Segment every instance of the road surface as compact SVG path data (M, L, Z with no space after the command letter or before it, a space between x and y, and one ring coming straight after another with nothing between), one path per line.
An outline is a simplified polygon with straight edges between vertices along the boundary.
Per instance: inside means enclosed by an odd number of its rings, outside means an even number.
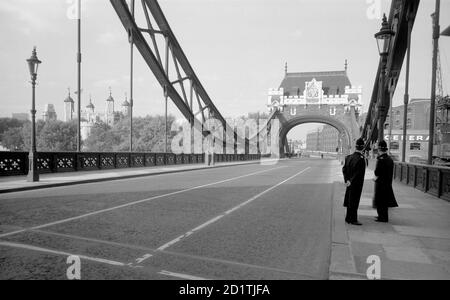
M292 279L327 279L330 257L333 182L338 179L340 164L334 160L307 159L283 161L273 165L249 165L89 184L0 195L0 279L67 279L67 270L74 262L66 259L75 254L81 261L80 271L81 279L225 279L229 280Z

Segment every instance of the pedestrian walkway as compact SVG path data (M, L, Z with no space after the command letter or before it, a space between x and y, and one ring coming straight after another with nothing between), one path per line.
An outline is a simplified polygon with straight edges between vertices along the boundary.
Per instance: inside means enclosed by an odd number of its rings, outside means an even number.
M33 183L27 182L27 176L0 177L0 194L21 191L31 190L63 186L113 180L139 177L166 174L199 170L210 168L219 168L250 164L269 163L276 163L278 160L270 159L264 159L259 161L234 162L218 163L213 166L207 166L204 164L180 165L140 168L133 168L91 171L85 171L65 173L58 173L44 174L40 175L40 181Z
M334 215L332 244L332 253L330 269L330 279L367 279L367 270L373 264L367 262L370 255L377 255L381 261L381 279L439 279L446 280L450 279L450 203L402 184L394 183L393 187L395 195L399 204L398 208L390 209L390 223L378 223L373 220L377 213L372 207L372 198L374 187L372 170L368 169L359 211L359 220L364 226L356 226L344 224L345 210L343 203L345 188L341 180L335 183L334 191Z

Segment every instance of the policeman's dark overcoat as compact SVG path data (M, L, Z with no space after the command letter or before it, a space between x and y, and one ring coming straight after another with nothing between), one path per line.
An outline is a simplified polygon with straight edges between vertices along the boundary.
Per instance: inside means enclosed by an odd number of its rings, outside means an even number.
M373 208L392 207L398 207L393 191L392 185L393 177L394 162L390 156L386 154L383 154L377 157L377 162L375 170L375 175L377 178L375 182L375 189L373 203Z
M348 207L350 203L357 206L359 204L364 182L365 171L366 167L366 162L365 157L360 153L356 152L351 155L347 156L342 170L343 172L345 182L350 181L351 184L346 190L344 202L344 206Z

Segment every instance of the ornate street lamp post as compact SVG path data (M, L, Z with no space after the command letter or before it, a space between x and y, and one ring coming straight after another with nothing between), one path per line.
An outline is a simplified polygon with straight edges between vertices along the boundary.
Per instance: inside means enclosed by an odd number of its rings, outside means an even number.
M387 61L389 52L390 40L395 34L395 32L391 30L390 26L387 20L386 15L383 16L382 26L381 30L377 33L375 35L376 40L380 57L381 57L382 65L380 80L380 86L381 96L378 105L379 118L378 119L378 141L384 140L384 123L386 116L386 104L385 97L386 99L385 85L385 81ZM392 126L392 124L389 125Z
M37 57L36 47L34 47L31 57L27 61L31 77L32 91L32 105L31 114L32 118L31 131L31 147L29 155L29 170L27 178L28 182L39 182L39 175L37 167L37 160L36 137L36 125L35 127L36 120L35 97L35 89L38 69L41 62Z
M437 77L438 55L439 48L440 28L440 0L436 0L436 8L435 12L432 16L433 20L433 45L432 68L432 79L431 88L430 111L429 135L428 158L427 162L429 166L433 164L433 152L435 137L435 128L436 100L436 87Z

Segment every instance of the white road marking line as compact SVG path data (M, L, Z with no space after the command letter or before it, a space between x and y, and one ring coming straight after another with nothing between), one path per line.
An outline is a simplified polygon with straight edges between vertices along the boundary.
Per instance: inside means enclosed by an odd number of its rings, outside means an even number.
M183 279L188 280L209 280L204 278L189 275L185 274L175 273L163 270L164 271L159 272L158 274L174 277Z
M210 262L223 264L228 265L241 267L260 270L266 271L277 272L295 275L299 275L310 278L315 279L320 279L313 275L301 273L296 271L289 270L257 265L239 262L221 259L194 255L175 252L167 251L161 251L161 253L177 257L181 257L187 259L192 259L197 260L203 262Z
M23 244L14 243L8 242L0 242L0 246L4 246L7 247L24 249L34 251L52 254L62 256L73 256L73 255L77 256L82 259L95 262L111 265L116 266L126 266L126 264L124 263L110 260L99 258L90 257L82 255L73 254L61 251L52 250L34 246Z
M146 260L154 256L150 254L147 254L142 257L137 259L136 258L136 263L139 264L140 264Z
M158 248L157 247L157 251L163 251L170 247L179 242L183 239L208 226L216 222L226 216L248 204L256 200L262 196L294 178L310 169L312 167L307 167L307 168L286 179L281 182L262 192L253 197L246 201L240 204L220 215L212 219L193 229L171 241Z
M198 260L202 261L206 261L219 263L228 265L232 265L255 269L265 270L293 274L300 275L308 277L315 278L314 276L288 270L250 264L220 259L211 258L179 253L167 251L157 251L160 253L172 256ZM33 232L51 235L62 237L69 238L77 240L87 241L113 246L127 248L135 250L156 252L156 250L147 247L120 243L89 238L82 237L52 232L46 231L36 230L31 232ZM134 268L143 268L143 266L139 266L134 263L128 263L127 266Z
M117 206L106 209L96 211L78 216L61 220L25 229L11 232L3 234L0 234L0 238L10 236L30 230L34 230L41 229L65 223L100 214L143 203L151 201L158 199L180 194L195 190L228 182L243 178L248 177L267 172L286 167L282 166L252 173L216 182L194 187L187 189L178 191L149 198L132 202Z

